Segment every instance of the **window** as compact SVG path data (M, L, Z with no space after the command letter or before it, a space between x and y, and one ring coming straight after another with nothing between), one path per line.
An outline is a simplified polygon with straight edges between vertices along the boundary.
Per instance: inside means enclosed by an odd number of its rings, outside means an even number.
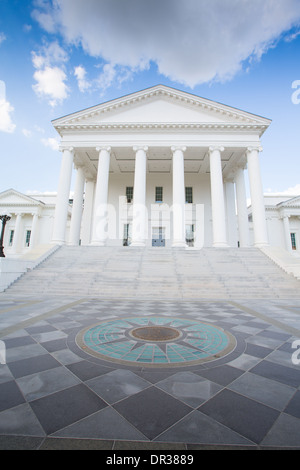
M30 240L31 234L31 230L27 230L26 233L26 237L25 246L28 247L30 246Z
M191 187L186 187L185 190L185 202L188 203L193 203L193 188Z
M9 246L12 246L13 244L14 234L14 230L11 230L10 233L9 242Z
M133 187L126 187L126 193L127 203L131 203L133 199Z
M163 187L156 187L155 190L155 202L159 203L163 202Z
M296 233L291 233L290 236L291 236L291 240L292 250L296 250L297 249L296 242Z

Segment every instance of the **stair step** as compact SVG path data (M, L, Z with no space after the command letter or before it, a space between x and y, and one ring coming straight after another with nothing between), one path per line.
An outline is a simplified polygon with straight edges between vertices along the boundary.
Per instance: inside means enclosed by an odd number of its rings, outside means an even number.
M225 249L205 248L198 250L175 250L151 248L147 249L120 247L71 247L63 246L54 253L34 270L27 273L20 278L6 290L13 294L81 295L79 296L93 295L101 297L125 298L154 298L160 300L164 298L233 298L300 298L300 282L282 270L257 248L244 249L232 248Z

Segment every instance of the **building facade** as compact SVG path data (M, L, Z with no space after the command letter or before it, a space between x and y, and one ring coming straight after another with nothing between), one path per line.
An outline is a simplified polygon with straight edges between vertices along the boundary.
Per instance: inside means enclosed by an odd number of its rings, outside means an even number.
M61 137L62 161L54 220L52 241L57 244L110 245L193 247L213 246L217 247L250 245L244 171L247 166L253 211L253 242L256 247L268 244L268 240L259 159L261 148L261 137L270 124L270 120L212 101L164 86L160 85L54 120L53 125ZM66 238L70 189L73 164L77 170L69 234Z
M272 194L266 194L264 197L266 216L267 228L270 246L282 248L291 254L300 255L300 195ZM250 205L249 209L250 223L250 234L252 231L251 223L252 217L252 211Z
M40 245L50 245L52 236L54 215L55 214L56 194L24 194L12 189L8 189L0 194L0 214L5 214L11 217L7 223L5 229L4 238L5 256L18 258ZM66 234L68 237L68 232L71 216L71 206L69 203L66 227Z
M300 214L299 197L278 199L264 198L260 172L261 137L270 124L270 120L237 109L158 84L154 87L86 109L53 121L53 126L60 135L62 159L57 195L24 195L12 189L0 193L0 213L11 213L11 220L7 223L4 242L7 255L14 256L25 253L39 244L56 244L109 246L202 247L253 246L262 247L269 244L282 247L294 253L299 249L299 218ZM246 191L247 177L250 191L251 207L247 208ZM76 176L71 200L70 193L74 167Z

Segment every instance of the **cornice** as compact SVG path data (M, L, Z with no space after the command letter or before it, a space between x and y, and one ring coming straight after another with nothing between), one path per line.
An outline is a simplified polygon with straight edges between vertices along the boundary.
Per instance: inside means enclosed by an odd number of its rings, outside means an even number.
M89 132L104 131L108 132L131 131L139 132L168 131L170 132L175 131L186 131L190 132L197 131L213 131L226 132L230 131L251 132L258 132L260 136L269 126L260 124L230 123L195 122L191 123L139 123L129 122L127 123L99 123L95 124L91 123L87 124L83 124L67 123L55 126L59 134L66 132Z

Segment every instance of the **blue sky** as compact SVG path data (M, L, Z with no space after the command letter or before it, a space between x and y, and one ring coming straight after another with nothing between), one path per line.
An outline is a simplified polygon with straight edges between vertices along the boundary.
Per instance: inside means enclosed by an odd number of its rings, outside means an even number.
M0 0L0 153L1 157L0 192L12 188L22 192L35 191L40 192L57 191L61 157L58 147L58 137L50 120L157 84L163 84L269 118L273 122L262 139L261 167L264 191L269 192L281 192L300 193L300 0L183 0Z

